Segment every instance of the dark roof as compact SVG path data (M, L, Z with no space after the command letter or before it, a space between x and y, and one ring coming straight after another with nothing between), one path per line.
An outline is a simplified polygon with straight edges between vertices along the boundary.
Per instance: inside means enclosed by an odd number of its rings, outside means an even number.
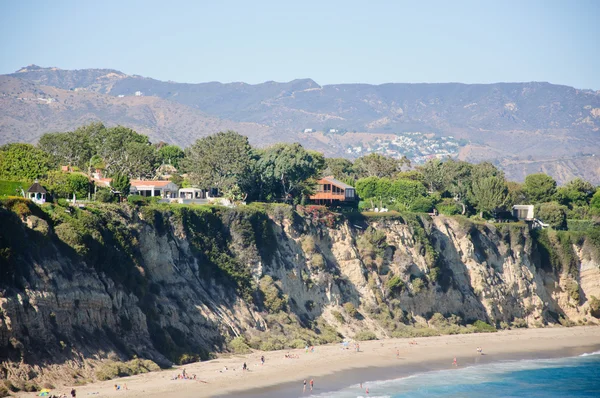
M339 188L348 189L354 189L354 187L347 184L336 179L332 176L326 176L328 177L324 177L323 180L326 180L339 187Z
M29 193L42 193L47 194L47 191L37 182L36 182L26 191Z

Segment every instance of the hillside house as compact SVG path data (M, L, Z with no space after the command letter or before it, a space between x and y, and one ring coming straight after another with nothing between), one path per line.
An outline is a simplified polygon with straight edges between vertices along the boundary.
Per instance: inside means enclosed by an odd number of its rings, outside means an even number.
M152 197L173 198L177 197L179 187L171 181L158 181L136 180L130 180L130 193L135 194L146 197Z
M332 176L328 176L321 179L317 182L317 188L314 194L310 195L310 199L320 204L347 202L354 202L357 198L355 188L336 179Z
M41 186L37 180L27 189L26 193L26 197L34 202L38 204L42 204L46 201L48 193L45 188Z
M534 205L514 205L512 208L512 213L513 217L514 217L521 221L530 221L534 220Z

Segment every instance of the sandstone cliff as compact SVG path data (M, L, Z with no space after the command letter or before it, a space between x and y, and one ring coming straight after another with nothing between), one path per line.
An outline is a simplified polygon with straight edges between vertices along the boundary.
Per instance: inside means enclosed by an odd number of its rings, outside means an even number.
M517 327L596 322L600 292L599 237L548 231L530 231L526 225L473 223L467 219L410 215L384 217L338 216L316 206L295 211L285 206L252 205L244 208L190 207L97 205L68 212L60 206L46 205L41 208L23 200L7 200L0 209L0 377L27 380L90 379L105 358L124 361L136 357L151 360L163 366L211 357L215 353L246 348L276 349L337 341L341 339L471 332L479 329L471 324L480 320L494 327Z

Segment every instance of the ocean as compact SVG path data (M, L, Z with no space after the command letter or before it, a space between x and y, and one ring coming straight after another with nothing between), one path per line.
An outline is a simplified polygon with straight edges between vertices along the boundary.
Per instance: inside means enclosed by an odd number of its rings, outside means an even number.
M600 351L575 357L530 360L504 361L421 373L398 379L363 383L362 390L358 384L337 391L333 391L311 396L313 397L348 398L385 398L464 397L474 398L511 397L600 397ZM370 394L365 393L367 387Z

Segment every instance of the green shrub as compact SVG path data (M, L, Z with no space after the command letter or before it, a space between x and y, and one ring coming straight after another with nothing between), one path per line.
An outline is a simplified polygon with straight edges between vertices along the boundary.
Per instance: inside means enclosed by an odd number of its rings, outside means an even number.
M337 321L341 324L344 324L345 322L345 320L343 316L340 312L336 311L332 311L332 314Z
M306 254L310 254L315 253L316 249L316 244L314 238L310 235L306 235L301 241L301 245L303 250Z
M417 294L423 290L425 286L425 285L424 281L420 278L416 278L411 282L412 284L413 291L416 295Z
M98 189L95 195L96 202L97 201L103 203L109 203L114 201L115 197L113 193L108 189Z
M58 206L60 206L65 208L69 206L69 204L66 199L62 198L58 198L57 201Z
M359 332L354 336L354 340L360 341L377 340L377 336L371 331L366 330L364 331Z
M289 343L289 347L292 348L297 349L301 349L307 346L307 342L305 340L299 339L294 339Z
M115 379L113 378L130 376L160 370L159 366L151 360L135 359L126 362L105 361L101 366L96 369L96 378L101 381Z
M537 206L536 212L536 216L540 219L545 223L549 224L553 229L560 230L565 230L567 227L567 218L566 220L567 207L559 204L555 202L550 202L548 203L543 203Z
M279 288L275 285L274 281L270 275L266 275L261 278L259 284L259 288L263 296L263 304L269 313L277 313L286 309L287 307L287 296L281 294Z
M478 333L484 333L497 332L496 328L483 321L479 320L476 320L473 324L473 326Z
M260 344L260 350L265 351L269 351L280 350L285 348L284 339L283 337L272 337L264 341Z
M238 336L231 340L231 341L228 346L229 346L230 350L237 354L245 354L250 353L250 348L247 343L244 337Z
M565 286L570 298L578 304L579 304L580 300L580 295L579 291L580 289L578 284L575 280L571 279L570 279L566 281Z
M404 287L404 283L400 277L401 276L395 275L393 276L387 280L386 285L388 289L391 293L397 293L401 292L402 288Z
M592 295L593 296L590 296L589 304L590 314L595 317L600 319L600 300L596 297Z
M148 204L148 199L140 195L131 195L127 197L128 204L129 203L136 206L142 206Z
M512 327L517 328L525 328L528 326L526 320L521 318L515 318L511 324Z
M350 302L348 302L343 305L343 307L344 309L349 316L353 318L356 318L358 314L358 312L354 305Z
M317 253L313 253L311 257L311 263L313 267L315 267L320 270L325 270L326 268L326 263L324 258L321 254Z

